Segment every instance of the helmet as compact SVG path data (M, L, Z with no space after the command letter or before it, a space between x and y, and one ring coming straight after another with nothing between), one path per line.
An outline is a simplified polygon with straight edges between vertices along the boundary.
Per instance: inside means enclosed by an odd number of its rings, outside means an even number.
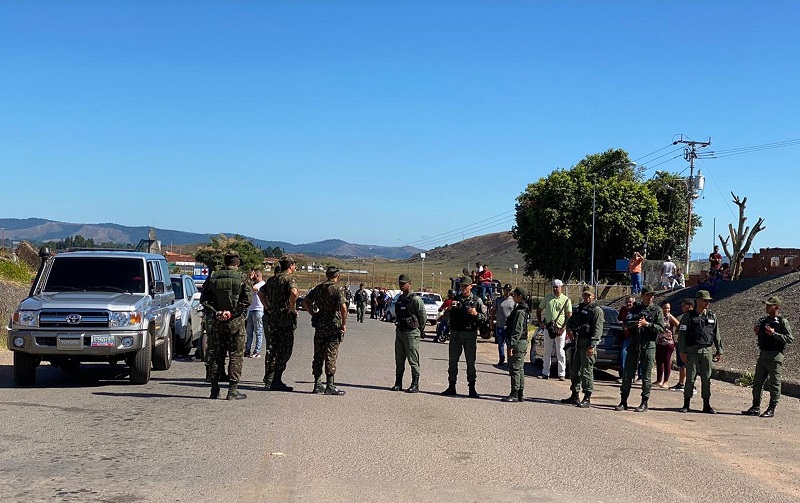
M452 298L455 297L456 292L454 290L450 289L447 293L448 298Z

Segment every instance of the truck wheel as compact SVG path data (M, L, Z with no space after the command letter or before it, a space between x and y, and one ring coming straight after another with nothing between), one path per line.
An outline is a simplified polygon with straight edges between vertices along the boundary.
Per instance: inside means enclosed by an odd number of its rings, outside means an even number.
M133 384L146 384L150 381L150 376L152 360L151 346L148 339L147 345L136 352L130 362L130 382Z
M171 329L167 329L166 335L161 344L154 347L153 364L153 370L166 370L170 368L172 360L172 334Z
M38 362L36 357L19 351L14 351L13 359L14 373L14 381L17 386L30 386L35 384L36 378L36 370Z
M191 326L188 326L186 333L186 340L182 342L179 338L175 338L174 343L175 347L174 348L176 354L180 356L184 356L189 355L193 346L193 334Z

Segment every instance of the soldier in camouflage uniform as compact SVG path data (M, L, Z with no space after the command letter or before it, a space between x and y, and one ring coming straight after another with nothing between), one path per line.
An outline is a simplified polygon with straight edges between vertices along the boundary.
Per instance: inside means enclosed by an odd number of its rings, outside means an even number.
M249 284L247 279L238 269L240 260L237 252L230 252L224 256L225 266L213 274L205 283L201 295L200 302L213 316L213 322L209 328L210 332L208 352L208 361L210 362L211 390L210 398L215 399L219 397L220 390L219 385L224 369L225 358L229 354L229 387L226 400L245 399L246 395L238 391L238 387L242 370L245 336L245 314L250 303Z
M282 380L282 375L292 354L294 339L294 331L297 325L297 304L298 291L294 274L296 267L295 260L291 256L285 255L280 258L280 272L267 280L258 292L265 310L265 375L263 381L266 389L277 391L293 391L292 387L285 384Z
M398 280L401 293L395 304L396 331L395 346L396 380L392 390L401 391L405 364L407 360L411 369L412 380L411 385L406 391L410 393L417 393L420 373L419 356L420 337L427 320L427 316L423 301L419 296L412 293L410 278L403 273Z
M312 314L312 325L315 329L314 342L314 354L312 364L312 371L315 381L312 393L340 396L346 392L338 389L334 382L339 346L346 330L347 314L347 301L344 293L337 283L340 276L340 270L334 266L329 266L326 271L326 281L312 289L303 302L303 306L306 311ZM323 387L321 380L323 362L327 379L327 387Z

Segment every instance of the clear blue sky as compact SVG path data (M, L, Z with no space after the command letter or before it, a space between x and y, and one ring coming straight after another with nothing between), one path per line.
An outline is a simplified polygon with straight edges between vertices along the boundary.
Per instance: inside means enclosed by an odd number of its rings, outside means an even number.
M590 153L623 147L652 174L657 170L682 171L688 164L681 158L645 156L670 144L677 133L699 141L713 136L711 150L720 151L800 139L800 43L796 33L800 2L739 2L351 1L205 2L201 1L27 2L21 0L0 2L0 166L5 180L0 217L39 217L78 223L113 222L199 232L234 232L259 238L300 243L335 238L362 244L434 246L512 227L514 201L527 185L557 168L568 168ZM705 222L693 244L693 251L709 251L715 217L718 232L738 217L729 192L748 197L749 222L764 215L767 227L754 246L800 247L792 201L799 188L796 167L800 146L796 145L698 161L707 185L697 207Z

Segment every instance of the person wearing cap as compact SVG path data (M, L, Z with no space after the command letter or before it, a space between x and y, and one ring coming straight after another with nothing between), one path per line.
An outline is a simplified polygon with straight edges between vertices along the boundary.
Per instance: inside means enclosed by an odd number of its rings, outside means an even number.
M219 382L223 377L225 358L229 357L229 385L226 400L246 399L246 395L238 390L242 370L245 340L245 318L251 299L248 279L238 269L241 261L237 252L229 252L224 257L224 266L209 277L206 281L200 297L200 302L212 316L212 320L208 342L208 359L210 368L211 390L210 399L218 399L220 391Z
M695 299L695 308L681 317L679 331L679 355L687 367L687 384L693 384L698 373L701 379L701 396L703 400L703 412L713 414L717 412L710 406L712 361L722 361L723 350L716 315L707 308L712 300L710 293L705 290L698 290ZM679 412L689 412L693 389L687 386L684 390L684 403ZM712 345L715 351L712 356Z
M398 281L401 292L395 303L396 332L395 347L396 379L391 391L401 391L403 383L403 377L406 361L410 366L412 379L410 387L405 391L416 394L419 390L419 377L420 373L419 356L420 337L427 320L427 316L422 298L412 293L411 284L411 278L404 274L400 274Z
M264 318L265 332L265 373L263 381L267 390L280 391L293 391L292 387L285 384L282 379L282 375L293 352L294 332L297 326L297 304L298 290L295 276L296 264L294 258L288 255L283 255L279 260L280 272L268 279L258 292L265 310Z
M340 277L340 269L335 266L329 266L326 270L326 281L313 288L305 298L302 303L305 310L312 315L312 325L315 329L314 340L314 353L312 363L312 372L314 379L314 385L312 393L339 396L344 395L345 391L338 389L334 380L339 348L345 333L348 314L346 298L342 288L337 284ZM327 386L323 387L321 379L323 363L327 381Z
M584 286L582 293L582 301L578 306L575 313L569 320L567 326L568 336L575 340L575 353L570 370L571 384L571 397L561 400L562 403L576 405L582 408L588 408L593 390L593 377L594 365L597 358L596 347L602 336L604 325L604 315L601 307L595 303L595 292L592 286ZM579 392L583 387L584 396L583 400L579 401Z
M675 264L669 255L667 255L664 262L662 263L661 272L661 283L662 289L667 290L671 290L673 287L673 276L677 268Z
M354 299L356 306L357 322L364 323L364 316L367 302L369 301L369 296L364 288L364 283L360 283L358 290L355 292Z
M686 380L686 365L678 354L675 361L679 371L678 383L668 389L675 391L684 391ZM681 313L681 317L690 311L694 308L694 299L687 297L682 300L680 305ZM673 336L675 339L675 350L678 351L680 330L679 332L680 320L676 318L679 327L673 330ZM696 394L696 390L692 382L693 390L693 394Z
M641 292L642 288L642 278L641 280L642 265L644 261L644 257L638 251L634 251L633 256L629 261L628 268L628 272L630 276L631 284L631 293L635 295Z
M454 301L450 309L450 325L451 333L449 345L449 360L448 371L449 387L441 393L447 396L457 395L456 386L458 371L458 362L463 351L465 357L467 369L467 378L469 386L469 397L474 398L481 398L475 388L477 373L475 364L477 348L477 339L479 324L487 321L487 317L485 307L481 299L471 294L472 286L471 278L463 277L460 283L460 293Z
M510 295L515 305L505 321L505 331L508 337L508 347L507 354L509 365L509 372L511 380L511 393L502 399L503 402L522 402L524 398L524 367L525 359L528 349L528 328L530 316L530 310L527 290L523 287L517 286Z
M558 379L564 381L566 373L565 337L564 333L568 319L572 314L572 302L562 291L564 282L556 278L552 284L553 293L545 296L540 303L536 313L539 326L547 330L548 337L544 337L543 352L543 364L540 378L548 379L550 375L552 354L555 348L556 354Z
M641 295L641 301L635 304L628 313L624 324L628 329L633 341L629 347L620 391L621 395L620 404L614 409L619 411L628 409L628 400L633 380L637 372L637 368L641 362L642 381L641 404L634 411L639 412L647 412L652 383L652 371L655 364L656 341L658 334L663 332L665 328L665 322L662 310L653 301L655 289L648 285L642 288Z
M752 405L748 410L742 411L742 414L769 418L774 417L776 407L780 399L781 393L781 374L786 344L793 343L793 337L789 321L780 314L781 300L778 296L770 296L764 303L767 316L760 318L754 327L754 332L757 337L757 343L760 351L755 368L753 384L753 398ZM760 414L761 393L765 383L770 394L770 401L766 410Z
M495 324L495 333L496 343L498 347L499 357L498 365L502 365L505 363L507 331L506 330L506 321L514 308L517 301L512 294L512 288L510 284L506 284L503 288L503 295L499 296L493 300L493 307L491 316L492 320Z

